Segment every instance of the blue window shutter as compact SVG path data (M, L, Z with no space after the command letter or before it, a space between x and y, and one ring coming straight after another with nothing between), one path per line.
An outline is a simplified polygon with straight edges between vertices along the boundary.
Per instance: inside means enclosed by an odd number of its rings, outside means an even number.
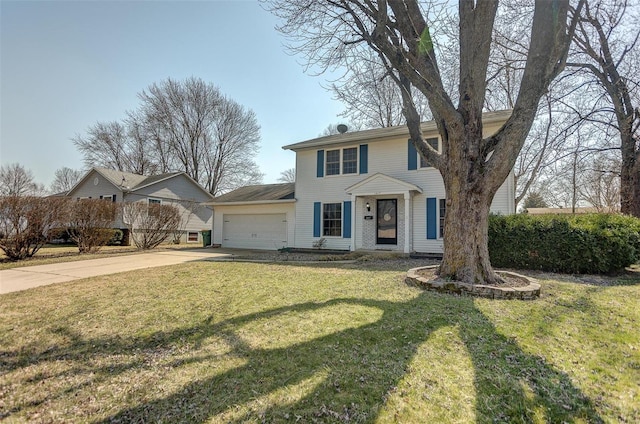
M427 239L437 239L437 198L427 198L426 206L427 208L427 215L426 221L427 227Z
M364 145L360 145L360 174L367 174L368 172L368 146L369 145L365 144Z
M417 168L417 151L410 138L408 141L408 170L416 170Z
M324 176L324 150L318 150L317 153L317 177L320 178Z
M343 238L351 238L351 225L352 205L352 201L344 201L343 208Z
M313 231L313 236L316 237L320 237L321 231L321 202L314 202L314 210Z

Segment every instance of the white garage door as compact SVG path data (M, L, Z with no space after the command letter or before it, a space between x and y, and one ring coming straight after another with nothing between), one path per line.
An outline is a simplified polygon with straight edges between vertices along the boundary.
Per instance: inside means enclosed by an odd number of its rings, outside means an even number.
M287 229L286 214L224 214L222 247L234 248L263 249L275 250L287 246Z

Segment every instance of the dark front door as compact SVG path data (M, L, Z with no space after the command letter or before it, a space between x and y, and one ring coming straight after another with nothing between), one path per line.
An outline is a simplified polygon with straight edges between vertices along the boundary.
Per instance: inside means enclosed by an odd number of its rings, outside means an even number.
M379 199L377 202L377 233L376 244L382 244L397 245L397 199Z

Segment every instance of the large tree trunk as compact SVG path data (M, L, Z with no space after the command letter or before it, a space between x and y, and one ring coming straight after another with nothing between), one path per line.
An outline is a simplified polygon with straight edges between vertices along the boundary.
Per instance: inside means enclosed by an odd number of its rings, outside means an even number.
M640 152L636 152L636 142L631 133L631 129L629 124L627 131L623 131L624 127L621 126L621 145L622 157L620 194L621 202L621 211L622 213L640 217Z
M491 199L487 189L479 190L462 187L458 192L447 186L446 193L446 207L445 222L446 236L444 240L444 249L443 260L439 270L439 276L471 284L493 284L501 280L493 270L490 261L488 246L488 222Z

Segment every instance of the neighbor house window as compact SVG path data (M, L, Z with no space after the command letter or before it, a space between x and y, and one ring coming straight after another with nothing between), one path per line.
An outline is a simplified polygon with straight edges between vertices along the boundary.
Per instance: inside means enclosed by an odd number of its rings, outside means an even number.
M190 242L197 242L198 240L198 232L194 232L190 231L188 232L187 241Z
M439 237L442 238L444 237L444 228L446 208L446 199L440 199L439 202Z
M425 140L432 148L439 152L440 152L439 142L439 138L435 137L433 138L429 138ZM420 167L423 168L432 167L432 166L426 159L419 155L420 163Z
M160 204L162 203L160 199L149 198L148 200L148 204Z
M357 173L357 162L358 150L355 146L354 148L347 148L343 149L343 174L352 174Z
M338 237L342 235L342 203L327 203L323 205L323 236L338 236Z
M106 196L101 196L101 198L102 200L113 201L113 195L104 195Z

